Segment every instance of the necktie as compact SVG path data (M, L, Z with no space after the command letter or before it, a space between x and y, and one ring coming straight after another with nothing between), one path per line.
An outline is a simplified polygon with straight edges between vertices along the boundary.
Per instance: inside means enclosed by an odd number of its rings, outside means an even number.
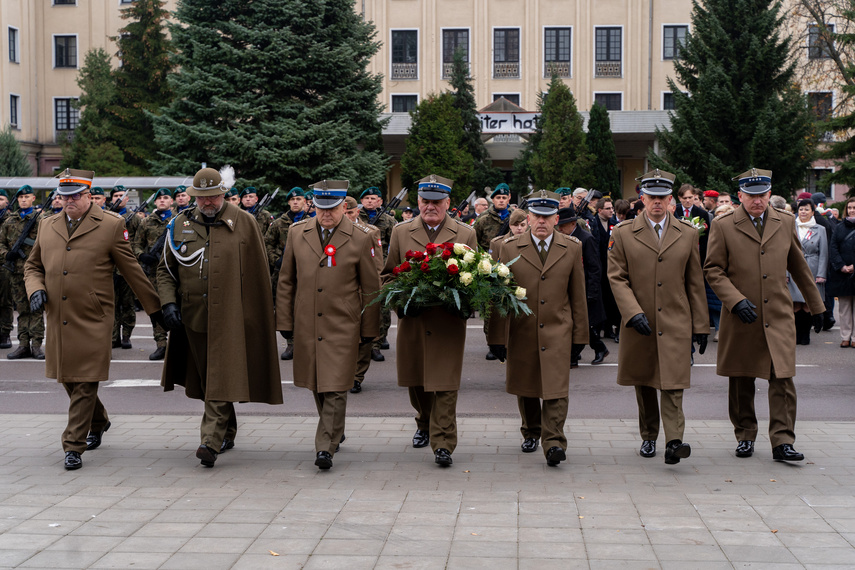
M656 234L657 240L661 239L661 225L659 224L655 224L654 229L654 230Z
M763 222L761 217L756 217L758 218L754 218L753 222L756 229L760 237L762 238L763 234Z
M548 254L546 241L544 240L540 240L538 245L539 249L539 254L541 261L545 263Z
M331 237L331 231L327 229L323 229L322 232L323 240L323 244L324 246L328 245Z
M690 210L685 208L684 209L684 216L685 218L689 218L690 216Z

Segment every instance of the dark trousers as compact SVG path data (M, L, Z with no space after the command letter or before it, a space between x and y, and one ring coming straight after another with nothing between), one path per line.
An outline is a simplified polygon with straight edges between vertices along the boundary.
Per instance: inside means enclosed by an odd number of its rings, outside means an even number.
M347 391L335 392L320 392L313 391L313 395L319 415L319 419L315 439L315 452L327 451L334 456L337 447L341 441L345 428Z
M521 430L523 438L529 438L540 439L542 448L545 455L551 447L559 447L564 451L567 447L567 440L563 430L568 411L569 403L568 397L548 400L540 400L540 398L517 396L518 405L522 421Z
M773 448L785 443L793 444L795 440L794 428L796 419L797 399L793 378L777 378L773 370L769 384L768 395L770 412L769 431L770 442ZM737 441L755 440L759 429L754 406L755 386L755 377L729 377L729 414Z
M358 348L358 355L354 380L361 385L370 366L371 361L372 343L366 343L364 344L360 344Z
M237 429L237 423L235 410L233 402L216 401L205 399L205 405L200 427L200 443L209 447L218 453L225 438L235 440ZM197 332L185 327L191 357L193 358L201 379L201 386L204 394L206 389L207 373L207 333Z
M453 452L457 444L457 430L456 417L457 391L443 391L431 392L425 391L423 387L409 387L408 390L411 404L417 412L415 418L417 429L429 432L432 451L443 448Z
M666 443L675 440L683 441L685 422L682 406L683 390L660 390L661 410L660 414L660 404L657 400L657 389L649 386L635 386L639 415L639 428L642 441L656 441L659 435L660 419L664 429Z
M592 349L597 353L601 353L607 350L606 346L601 339L599 327L590 326L589 329L589 344Z
M97 394L99 382L77 382L73 383L62 383L70 398L68 416L68 423L62 437L62 444L64 452L73 451L83 453L87 446L86 439L90 431L103 431L109 420L106 409Z

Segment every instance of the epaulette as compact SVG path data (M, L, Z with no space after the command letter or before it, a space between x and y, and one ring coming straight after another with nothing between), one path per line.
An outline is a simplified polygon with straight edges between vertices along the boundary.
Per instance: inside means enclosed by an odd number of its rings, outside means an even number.
M792 212L791 212L784 210L779 210L777 211L791 217L794 218L797 216Z
M676 219L685 224L689 226L694 228L693 224L688 220L685 218L676 218Z
M113 216L117 218L124 219L121 215L117 213L110 210L104 210L104 212Z
M402 224L408 224L412 222L412 221L416 219L415 215L414 217L409 219L410 220L404 220L398 223L399 225Z
M309 219L304 218L297 222L292 223L290 227L292 228L305 224L310 220L313 218L307 218Z
M560 235L564 236L567 240L581 244L581 240L574 236L561 233Z
M612 228L615 229L632 221L633 220L626 219L621 221Z
M357 228L367 234L371 232L372 230L366 226L361 224L355 224L354 222L353 226Z
M513 234L509 234L511 235L505 237L502 242L504 244L508 243L513 240L517 238L518 236Z
M467 228L471 228L468 223L463 222L459 219L456 217L455 217L451 219L459 225L463 226Z
M728 217L733 215L735 211L734 209L733 211L727 212L723 214L716 216L715 220L716 219L720 219Z

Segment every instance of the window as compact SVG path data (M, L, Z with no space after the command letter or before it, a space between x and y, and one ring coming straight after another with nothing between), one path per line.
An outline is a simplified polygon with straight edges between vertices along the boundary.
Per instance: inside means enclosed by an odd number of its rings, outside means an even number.
M493 78L520 78L520 31L518 28L494 29L494 69Z
M11 27L8 28L9 58L9 62L19 63L18 33L18 29Z
M669 60L678 59L680 54L680 49L685 43L688 30L688 26L684 25L670 25L664 26L663 41L663 60Z
M621 77L621 36L622 30L618 27L599 27L595 29L595 77Z
M469 62L469 29L448 29L442 31L442 63L443 61L442 76L444 79L450 77L455 52L458 48L463 50L464 61Z
M77 68L77 36L54 36L55 48L55 63L54 67L59 68L63 67L72 68Z
M493 95L493 101L495 101L502 97L503 97L510 102L520 107L520 94L516 93L514 94L502 93L498 93Z
M9 119L11 127L15 129L20 129L19 120L19 113L20 97L17 95L10 95L10 119Z
M417 107L418 101L418 95L392 95L392 112L397 113L403 113L413 111Z
M809 103L817 121L826 121L830 119L832 114L832 108L833 98L831 92L810 92L808 96Z
M665 92L667 93L663 93L663 110L675 110L675 101L674 94L670 92Z
M418 79L418 30L394 30L391 32L392 42L392 64L391 79L395 80L408 79Z
M609 111L618 111L622 110L622 93L595 93L595 102L604 106Z
M58 131L69 131L73 130L77 127L79 119L79 110L74 108L72 104L76 101L76 98L59 98L55 100L55 129Z
M831 172L831 169L808 169L806 181L805 191L813 193L821 191L820 186L820 182L823 177Z
M54 0L53 4L56 5L76 5L76 0Z
M808 55L809 59L829 59L831 56L826 38L823 35L819 26L815 24L809 25L808 36ZM829 34L833 34L835 30L834 24L825 24Z
M560 77L571 77L571 28L545 28L544 45L544 77L551 77L552 73L556 73Z

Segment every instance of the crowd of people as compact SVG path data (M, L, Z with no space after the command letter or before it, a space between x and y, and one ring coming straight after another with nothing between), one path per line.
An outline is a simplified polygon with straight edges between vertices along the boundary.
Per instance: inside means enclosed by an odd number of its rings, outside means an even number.
M70 396L69 422L62 438L66 469L81 468L83 451L97 449L112 422L97 395L98 383L107 379L112 349L129 349L138 309L151 315L156 349L148 358L164 361L161 382L165 390L182 385L187 396L205 401L197 457L205 467L213 467L219 455L234 447L238 429L234 402L283 403L278 360L293 360L294 385L312 390L318 412L315 465L327 470L344 440L347 394L359 394L371 362L383 362L392 320L389 308L370 303L382 284L392 282L407 253L434 243L460 243L489 252L496 262L514 262L514 280L526 289L532 316L485 318L488 360L506 361L506 391L518 397L523 452L542 451L552 467L566 459L565 422L570 371L578 366L586 345L593 350L592 366L603 363L610 354L606 340L619 344L617 383L635 388L639 412L640 456L654 457L661 423L665 433L665 463L674 464L691 456L691 444L684 442L683 391L689 387L694 351L705 352L709 334L718 343L717 372L729 378L729 411L740 457L752 456L758 429L753 404L756 377L769 380L770 432L774 460L802 460L795 448L795 344L809 344L811 332L831 329L836 298L843 348L855 347L855 198L848 201L841 221L820 194L801 195L791 204L771 193L771 172L753 169L738 176L738 196L674 184L674 175L656 169L639 177L638 199L616 199L584 188L534 191L513 205L507 183L491 188L458 214L449 208L453 181L432 174L419 181L417 205L401 209L401 222L383 206L382 191L372 186L353 196L347 180L323 180L306 189L294 187L286 194L287 211L275 217L252 186L237 190L232 171L203 168L189 187L161 188L148 199L153 211L127 208L128 194L120 185L107 192L93 185L94 172L74 170L62 172L53 202L38 210L32 188L24 185L11 199L0 189L0 253L7 266L0 276L0 348L10 348L13 310L18 312L18 345L6 358L46 358L46 375L61 382ZM437 465L450 466L457 441L456 406L469 316L433 306L411 306L397 314L397 384L407 388L415 414L414 448L431 446ZM286 350L278 354L276 331L286 340Z

